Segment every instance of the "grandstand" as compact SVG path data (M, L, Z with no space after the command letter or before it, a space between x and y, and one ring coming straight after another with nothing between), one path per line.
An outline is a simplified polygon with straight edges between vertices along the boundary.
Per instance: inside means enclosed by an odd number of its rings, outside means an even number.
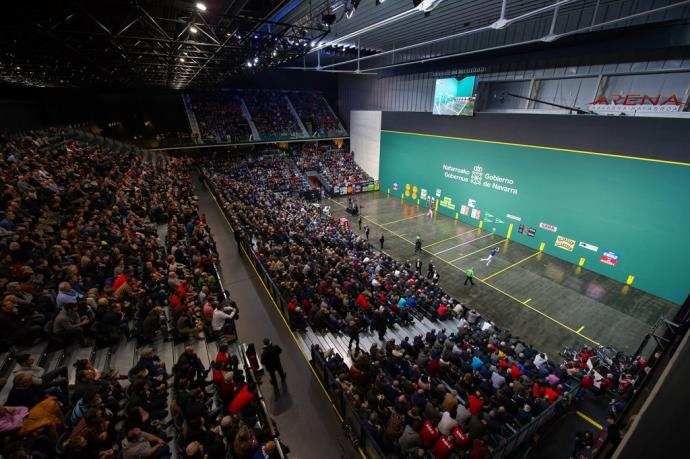
M286 458L449 459L682 457L689 367L681 359L690 347L690 252L685 241L690 197L690 4L683 0L515 2L327 0L76 2L7 4L3 19L0 68L0 457L11 459L282 459Z

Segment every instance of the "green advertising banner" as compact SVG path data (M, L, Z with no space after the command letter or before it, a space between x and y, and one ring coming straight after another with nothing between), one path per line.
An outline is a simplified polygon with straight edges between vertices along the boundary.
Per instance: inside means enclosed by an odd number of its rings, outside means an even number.
M381 189L409 201L432 205L441 213L469 224L483 228L535 249L543 243L546 253L680 304L686 299L690 288L690 250L686 236L690 226L690 165L686 164L597 153L389 131L381 131L380 176Z

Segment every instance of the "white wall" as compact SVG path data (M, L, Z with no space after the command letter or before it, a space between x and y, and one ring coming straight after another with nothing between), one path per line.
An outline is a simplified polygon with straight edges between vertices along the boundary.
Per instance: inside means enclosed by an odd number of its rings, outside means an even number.
M377 180L379 179L380 146L381 126L381 111L352 110L350 113L350 141L351 149L354 153L355 162L367 172L372 177Z

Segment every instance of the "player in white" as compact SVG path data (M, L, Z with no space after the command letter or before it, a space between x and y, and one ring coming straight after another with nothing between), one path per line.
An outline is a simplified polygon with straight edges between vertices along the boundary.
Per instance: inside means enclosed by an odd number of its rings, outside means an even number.
M480 261L487 261L486 266L489 266L493 258L500 250L500 249L496 247L492 249L488 257L486 258L480 259Z

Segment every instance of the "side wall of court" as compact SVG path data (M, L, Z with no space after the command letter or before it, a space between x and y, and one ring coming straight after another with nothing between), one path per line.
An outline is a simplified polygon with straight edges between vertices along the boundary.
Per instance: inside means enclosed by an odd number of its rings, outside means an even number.
M568 145L515 144L506 140L506 132L481 138L457 138L424 132L423 125L417 124L418 130L411 133L392 131L384 113L380 165L381 190L408 201L425 206L427 195L435 199L434 205L441 213L516 241L537 250L541 247L549 254L680 304L687 298L690 287L690 249L687 236L690 225L690 165L677 161L684 152L666 149L657 156L643 157L645 132L639 132L635 151L597 152L567 151ZM446 117L431 117L430 122L440 119L445 123L453 123ZM687 137L687 132L678 132L678 137ZM563 123L573 118L562 116Z

